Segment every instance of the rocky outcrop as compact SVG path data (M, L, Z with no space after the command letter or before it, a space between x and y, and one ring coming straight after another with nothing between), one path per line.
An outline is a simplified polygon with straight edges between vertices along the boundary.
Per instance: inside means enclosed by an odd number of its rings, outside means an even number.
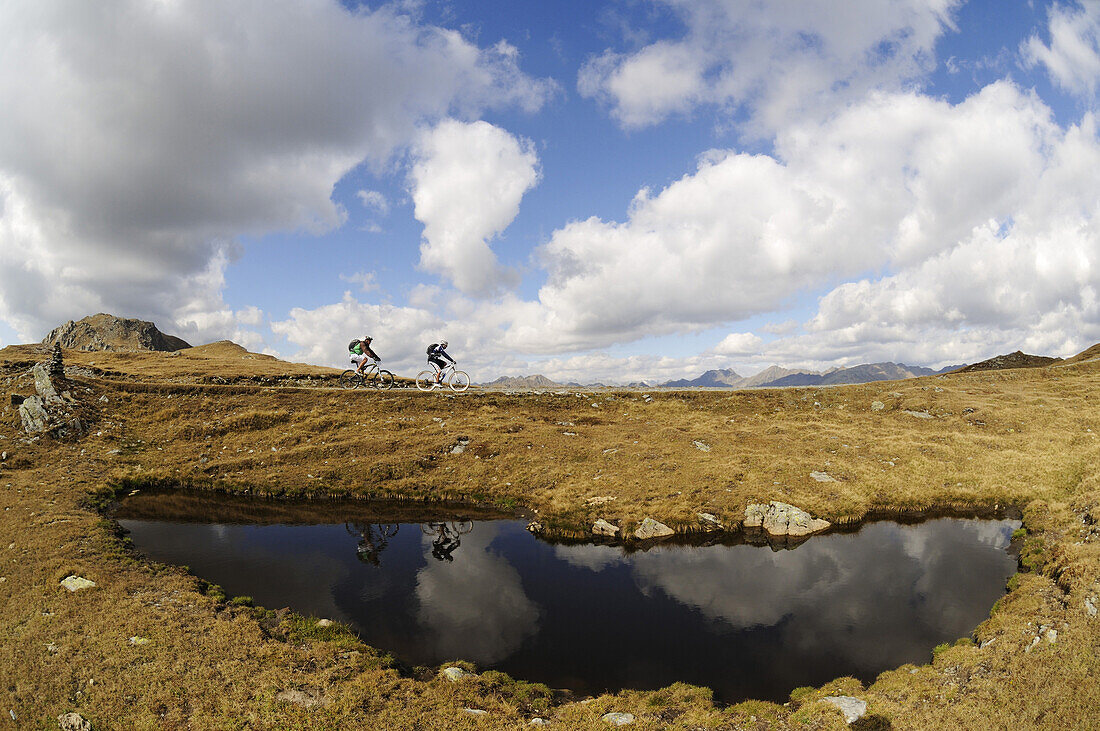
M47 345L56 344L66 348L95 351L174 351L191 347L185 340L160 332L152 322L122 318L103 313L99 313L76 321L70 321L54 329L41 342Z
M746 508L744 526L748 528L760 528L774 536L803 536L822 531L830 527L830 522L814 518L808 513L792 505L775 501L766 504L751 504Z
M1044 367L1061 362L1061 358L1025 354L1019 350L1012 353L996 356L987 360L960 368L954 372L959 373L1007 369Z

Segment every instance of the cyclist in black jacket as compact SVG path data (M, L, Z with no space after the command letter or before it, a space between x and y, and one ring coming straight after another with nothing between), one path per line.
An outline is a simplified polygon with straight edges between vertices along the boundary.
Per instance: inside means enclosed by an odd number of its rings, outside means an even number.
M445 340L437 344L431 344L427 350L428 361L436 370L436 382L439 383L442 376L442 370L447 364L444 359L453 364L457 362L444 350L448 347L449 343Z

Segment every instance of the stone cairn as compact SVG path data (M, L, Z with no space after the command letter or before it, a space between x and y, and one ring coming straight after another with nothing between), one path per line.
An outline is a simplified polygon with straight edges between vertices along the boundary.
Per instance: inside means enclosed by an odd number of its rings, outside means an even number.
M53 347L51 354L46 364L46 370L51 379L64 379L64 365L60 343L55 341Z

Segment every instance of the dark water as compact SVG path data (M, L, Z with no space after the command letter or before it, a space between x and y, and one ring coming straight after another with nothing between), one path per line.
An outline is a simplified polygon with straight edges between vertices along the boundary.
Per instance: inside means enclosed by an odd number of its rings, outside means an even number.
M140 551L156 561L188 565L194 574L221 585L229 595L248 595L267 608L282 607L351 624L366 642L413 664L432 665L460 658L522 678L587 693L624 688L657 688L679 681L712 687L718 700L732 702L751 697L783 701L792 689L849 674L868 682L882 671L908 662L925 663L935 645L969 635L1001 594L1016 562L1005 550L1018 521L939 519L912 525L876 521L853 533L816 536L791 551L744 545L698 547L662 545L630 553L608 545L553 545L533 538L518 520L487 520L388 524L378 513L338 523L331 513L318 525L284 507L258 525L203 521L203 515L128 518L125 504L117 517Z

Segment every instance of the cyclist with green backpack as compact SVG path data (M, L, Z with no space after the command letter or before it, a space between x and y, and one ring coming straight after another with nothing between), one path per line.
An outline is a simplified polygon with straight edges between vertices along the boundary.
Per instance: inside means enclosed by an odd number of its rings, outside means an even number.
M362 374L364 367L372 361L380 363L381 359L371 348L372 337L368 336L363 336L363 338L351 341L348 346L351 362L355 364L357 373Z

